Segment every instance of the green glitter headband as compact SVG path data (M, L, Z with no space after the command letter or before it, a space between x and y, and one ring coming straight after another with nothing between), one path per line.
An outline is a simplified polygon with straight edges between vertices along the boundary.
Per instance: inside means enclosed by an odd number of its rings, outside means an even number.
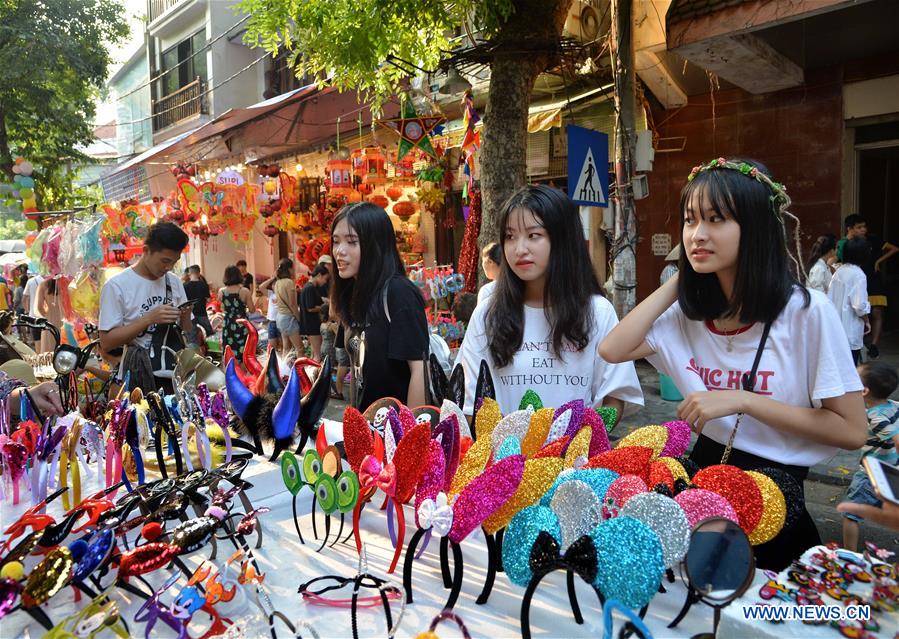
M769 198L773 212L783 228L783 236L784 246L788 255L795 265L798 278L804 283L807 276L801 267L800 224L799 220L788 210L792 202L786 191L786 187L781 183L775 181L756 167L744 161L734 161L719 157L708 162L694 167L686 179L690 182L700 173L711 170L734 170L765 185L771 190L772 194ZM794 256L790 249L785 217L789 217L794 223L793 238L796 252Z

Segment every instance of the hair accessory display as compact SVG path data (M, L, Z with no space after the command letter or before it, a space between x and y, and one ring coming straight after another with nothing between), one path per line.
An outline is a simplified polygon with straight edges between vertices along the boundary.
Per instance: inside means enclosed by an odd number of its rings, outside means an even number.
M322 551L330 537L331 515L340 512L340 527L331 546L340 541L343 531L345 514L353 511L358 501L360 493L360 484L355 472L349 470L343 471L338 449L333 446L328 446L324 438L324 429L320 429L316 443L316 450L309 450L304 454L302 467L295 455L287 451L283 455L281 461L282 477L287 488L291 492L295 527L301 542L305 543L301 533L296 512L296 496L304 485L313 490L312 510L313 534L317 540L318 536L315 514L316 504L320 507L325 515L325 531L321 546L316 551ZM349 533L344 541L348 540L353 532Z
M439 639L436 630L439 624L446 621L450 621L455 624L464 639L471 639L471 635L461 617L449 610L444 610L435 617L431 622L427 631L418 634L415 639Z

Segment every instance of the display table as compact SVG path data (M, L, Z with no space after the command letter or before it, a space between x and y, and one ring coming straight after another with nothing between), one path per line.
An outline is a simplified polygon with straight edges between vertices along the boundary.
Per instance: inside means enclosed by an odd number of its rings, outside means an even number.
M309 604L297 594L297 585L315 577L334 574L350 577L356 574L359 560L353 541L316 552L320 544L313 539L310 511L312 492L305 487L296 499L305 545L301 544L294 529L291 494L283 483L280 465L256 457L242 476L254 486L248 492L254 508L267 507L272 510L260 516L263 532L262 548L253 551L265 576L264 587L275 606L293 621L307 621L323 637L351 637L349 609ZM465 622L473 637L503 638L520 636L520 606L524 590L510 583L503 573L499 573L488 604L478 606L475 601L484 583L486 554L484 536L479 530L461 545L465 564L462 592L454 610ZM564 572L558 571L545 578L534 596L531 615L533 637L600 637L603 632L602 614L594 591L579 578L574 579L585 623L579 626L574 621L567 597ZM448 594L442 583L438 554L439 544L435 537L414 565L413 585L414 603L407 607L396 637L414 637L427 628L432 618L440 612ZM676 629L666 628L685 602L686 590L679 576L676 584L663 583L668 592L655 596L644 619L655 637L687 637L712 630L712 609L697 603ZM393 554L387 531L386 513L378 510L380 498L365 507L360 518L370 573L383 577ZM248 596L238 595L233 602L218 605L218 612L244 627L246 637L268 636L268 626L255 604L250 587L245 587ZM759 621L745 622L736 603L724 613L719 637L793 636L780 627ZM26 614L20 611L0 621L0 637L15 638L28 626L31 637L42 636L44 630ZM360 637L385 637L385 619L380 607L359 609L358 624ZM44 608L55 624L85 604L75 604L71 587L55 595ZM144 636L143 624L132 622L134 612L143 601L119 589L114 595L133 636ZM0 514L0 522L5 529L30 503L12 507L6 502ZM797 636L841 636L829 627L811 628L796 624ZM207 616L200 610L190 628L191 637L201 636L208 625ZM228 559L235 548L227 540L218 544L217 566ZM207 547L185 557L192 568L211 555L211 548ZM406 506L406 544L414 531L414 512ZM147 576L155 587L172 573L164 569ZM460 637L457 629L442 624L437 631L441 637ZM747 595L757 591L767 578L759 571ZM329 440L339 438L340 424L328 423ZM402 588L402 562L394 575L387 576ZM171 636L168 628L159 623L152 636ZM51 515L61 514L61 504L57 501L47 510ZM286 627L276 621L278 637L290 636ZM98 480L85 477L85 496ZM348 589L328 595L349 599ZM162 600L167 603L178 593L175 587ZM339 523L339 515L331 524L332 540ZM343 537L348 535L352 517L348 514ZM616 614L615 637L624 619ZM322 534L323 514L318 512L318 531ZM890 634L896 630L896 615L892 615ZM400 602L391 601L395 619ZM26 564L26 573L34 566L35 557ZM255 546L255 534L247 539Z

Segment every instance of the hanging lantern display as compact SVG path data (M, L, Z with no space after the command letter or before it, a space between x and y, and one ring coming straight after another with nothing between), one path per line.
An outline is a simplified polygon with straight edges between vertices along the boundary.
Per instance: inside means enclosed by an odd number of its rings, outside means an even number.
M278 235L279 229L273 225L269 224L264 227L263 232L267 237L272 238Z
M393 205L392 212L397 216L403 219L407 219L417 212L417 207L415 203L407 200L398 202Z
M386 158L379 147L367 147L363 149L362 160L364 167L364 172L362 176L362 183L374 187L385 185L387 181L386 162Z
M348 159L341 159L337 157L332 157L326 164L325 172L326 176L326 185L328 189L328 193L330 197L343 197L348 199L356 189L353 188L352 169L352 162Z
M394 185L386 188L386 194L388 198L392 201L398 201L402 197L403 193L403 189L398 186Z
M390 202L386 196L380 194L376 194L368 197L368 201L386 210L388 207Z
M407 157L394 164L394 173L395 177L393 185L397 187L409 187L415 185L414 163L412 155Z

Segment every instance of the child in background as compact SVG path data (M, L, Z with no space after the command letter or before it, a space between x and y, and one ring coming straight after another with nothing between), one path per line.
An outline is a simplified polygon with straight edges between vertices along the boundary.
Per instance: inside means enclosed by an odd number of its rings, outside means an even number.
M895 466L899 461L899 402L887 398L899 387L899 375L894 368L883 362L872 361L858 367L858 372L864 386L863 394L869 426L868 440L862 450L862 459L869 456L886 464ZM879 507L883 504L874 492L864 467L860 465L853 476L847 495L847 500L854 503ZM860 516L844 512L843 527L843 547L856 552L858 545Z
M846 242L843 251L843 264L834 274L827 294L837 311L851 350L854 364L858 365L863 344L863 335L870 331L869 315L871 308L868 298L866 277L861 267L870 258L871 246L864 238L854 238Z

